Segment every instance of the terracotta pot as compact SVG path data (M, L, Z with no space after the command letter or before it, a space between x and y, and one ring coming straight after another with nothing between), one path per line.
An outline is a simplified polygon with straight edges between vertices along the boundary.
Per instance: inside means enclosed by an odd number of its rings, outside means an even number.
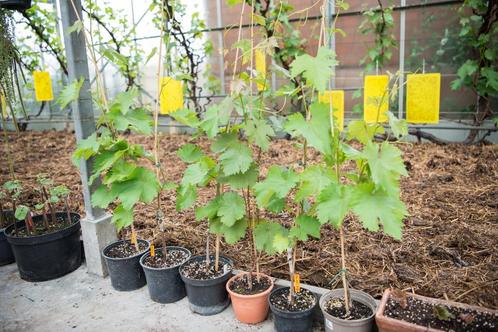
M442 332L442 330L418 325L404 321L384 316L384 312L387 302L391 295L391 290L386 288L376 314L375 317L376 322L379 332L396 332L400 331L409 332ZM498 310L493 310L481 307L468 305L461 303L432 298L414 294L407 293L407 296L429 303L436 305L441 305L461 308L492 313L498 316Z
M244 295L233 292L230 288L230 286L235 280L241 278L248 273L243 272L233 277L226 283L226 288L230 296L235 314L238 320L244 323L251 324L256 324L265 320L268 314L269 309L268 298L270 293L274 286L272 278L262 273L253 273L253 279L258 276L269 279L271 284L269 288L259 294L249 295Z

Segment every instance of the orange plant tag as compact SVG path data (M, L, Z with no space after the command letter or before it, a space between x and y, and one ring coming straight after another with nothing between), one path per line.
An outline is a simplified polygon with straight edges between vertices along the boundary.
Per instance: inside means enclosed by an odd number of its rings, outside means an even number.
M135 232L133 231L132 230L131 239L131 244L135 245L137 242L137 237Z
M295 273L294 276L294 288L295 292L299 293L301 288L300 285L300 278L299 274Z
M150 256L154 257L155 255L155 248L154 244L151 244L150 247Z

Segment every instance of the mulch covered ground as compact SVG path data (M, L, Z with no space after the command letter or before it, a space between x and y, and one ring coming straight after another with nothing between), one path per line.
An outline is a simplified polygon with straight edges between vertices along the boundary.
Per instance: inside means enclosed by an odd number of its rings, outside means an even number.
M399 242L379 233L367 233L354 219L347 222L346 233L349 278L353 287L364 290L379 298L384 289L390 286L414 291L420 294L485 306L498 309L498 146L477 146L414 144L399 144L404 152L405 163L409 170L409 177L402 180L402 196L411 215L407 220L403 240ZM18 135L10 134L10 147L15 153L14 159L16 174L29 187L34 186L37 173L44 172L53 177L57 184L64 183L73 190L72 204L74 209L83 212L80 180L77 170L69 160L75 145L73 134L62 132L25 132ZM299 246L297 268L304 282L329 288L340 268L339 233L329 226L323 226L320 240L313 240ZM167 226L164 234L169 244L186 246L196 253L204 253L207 233L206 223L195 222L192 211L178 213L175 209L175 196L171 192L164 194L161 201L167 220ZM180 146L190 140L190 136L168 135L161 138L161 153L162 165L169 180L179 180L185 166L174 153ZM273 143L270 150L263 158L263 169L274 163L296 167L301 156L291 141L281 140ZM140 237L160 241L161 234L154 219L154 206L144 206L136 211L136 222ZM248 269L250 262L250 243L246 239L233 246L222 244L222 253L235 260L238 269ZM276 277L287 277L286 259L282 256L262 256L260 269ZM5 150L5 138L0 139L0 181L4 182L8 177L8 165ZM213 195L213 188L200 193L203 202ZM152 147L152 139L138 137L133 139ZM28 201L36 200L35 194L27 193L25 197ZM278 218L285 222L285 215ZM203 145L207 149L206 141Z

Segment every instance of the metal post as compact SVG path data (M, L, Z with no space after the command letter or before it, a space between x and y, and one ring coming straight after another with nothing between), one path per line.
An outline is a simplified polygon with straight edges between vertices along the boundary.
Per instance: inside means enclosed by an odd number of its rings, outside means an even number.
M406 22L406 10L402 9L400 13L400 36L399 59L399 64L400 80L399 85L398 114L398 118L402 120L404 113L404 77L405 65L404 67L405 61L405 40L406 34L405 30ZM406 0L400 0L401 7L406 6Z
M78 100L72 103L73 116L76 138L78 142L92 135L96 130L91 93L89 81L89 74L85 40L82 33L67 33L68 30L78 19L72 3L78 12L79 17L82 17L81 4L80 0L60 0L60 15L62 22L64 41L68 67L68 74L69 82L73 82L78 79L84 78L84 83ZM116 239L116 231L110 221L111 216L101 209L93 208L91 202L91 193L99 183L94 183L93 187L88 185L92 170L92 160L86 161L81 160L80 170L86 217L81 222L83 240L88 271L103 276L107 274L105 266L100 253L103 247Z
M224 95L226 92L225 81L224 58L224 45L223 36L224 32L223 30L219 30L218 35L218 42L220 49L221 52L219 56L219 70L221 86L221 93ZM223 26L223 23L221 11L221 0L217 0L216 4L217 10L217 26L219 27Z
M327 25L329 29L333 29L335 10L335 0L331 0L327 2ZM329 32L328 45L329 49L331 49L335 54L336 48L336 46L335 33L331 32L330 34ZM333 90L336 86L335 77L335 71L336 73L335 66L332 68L331 79L331 87Z

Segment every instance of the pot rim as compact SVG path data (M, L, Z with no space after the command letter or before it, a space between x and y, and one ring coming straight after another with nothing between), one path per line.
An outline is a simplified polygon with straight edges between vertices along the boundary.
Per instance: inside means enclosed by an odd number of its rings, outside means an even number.
M106 256L106 251L119 243L125 242L130 240L118 240L111 243L102 249L101 253L104 258L110 260L118 261L122 261L132 259L142 255L149 250L150 246L150 242L146 240L142 239L137 239L137 241L141 242L145 242L147 245L146 249L132 256L120 258L118 257L111 257L107 255Z
M268 298L269 305L272 311L276 311L280 313L289 314L305 314L310 312L315 309L315 308L318 303L318 299L316 295L310 290L304 287L300 288L309 291L313 296L315 300L313 305L309 308L305 310L299 311L291 311L283 310L273 305L270 300L272 294L283 289L290 289L290 287L280 287L278 288L273 289Z
M224 259L231 267L231 269L224 274L220 276L213 279L204 280L200 279L195 279L185 276L182 270L182 267L186 264L192 260L195 260L199 258L205 259L205 255L198 255L194 256L191 256L188 260L181 264L179 270L180 276L184 279L189 281L200 282L205 282L213 280L217 280L223 278L224 278L229 275L233 272L234 266L233 262L230 258L220 255L219 257L220 259ZM214 257L214 255L210 255L210 257Z
M346 324L349 322L361 323L370 320L375 316L379 306L377 305L373 307L368 303L366 303L360 299L355 298L355 300L371 308L372 312L370 316L364 318L353 320L348 320L337 317L330 314L324 310L323 306L325 302L331 298L334 298L338 296L332 296L332 292L340 290L343 291L343 288L338 288L336 289L330 290L321 296L319 303L321 309L323 313L326 313L333 318L338 321ZM375 304L375 299L369 294L361 290L351 288L350 290L355 291L353 292L361 293L366 296L371 298L371 299Z
M407 327L414 330L423 328L423 331L434 332L438 332L442 330L431 328L427 328L420 325L403 320L390 317L384 315L385 307L390 296L392 292L392 288L387 288L384 292L381 300L378 306L378 309L375 315L375 319L389 323L402 324ZM428 302L432 304L443 304L449 306L474 310L485 313L490 313L498 315L498 310L489 309L489 308L472 305L468 305L464 303L444 300L411 293L407 292L407 295L422 301Z
M167 250L174 249L186 252L188 256L186 260L181 262L176 265L167 267L162 267L158 268L152 267L149 266L144 264L144 260L148 257L150 256L150 250L144 254L142 256L140 259L140 264L142 268L156 271L167 270L168 270L180 267L182 265L192 257L191 251L186 248L178 246L167 246L165 247L169 249ZM155 249L158 250L162 249L162 247L159 247ZM150 245L149 248L150 249Z
M242 272L230 278L226 284L226 289L230 295L231 296L233 296L244 299L251 299L265 296L269 294L273 289L274 285L274 280L275 279L270 276L260 272L261 273L253 272L254 275L256 275L262 276L270 280L270 285L268 288L261 292L256 294L248 295L241 294L237 293L232 290L231 290L229 286L237 279L241 278L244 274L245 275L249 274L249 272Z
M14 227L14 223L11 224L4 228L4 232L7 237L13 239L41 239L45 237L65 231L73 227L78 224L80 224L81 216L79 213L73 212L69 212L72 217L74 215L78 217L77 221L63 228L47 233L38 235L22 236L17 236L13 233ZM25 220L15 220L15 224L20 225L25 228ZM67 212L63 211L59 211L54 213L57 215L62 214L66 215ZM39 217L43 218L43 215L34 215L31 219L39 218ZM43 221L36 221L37 224ZM33 220L34 224L36 222ZM8 228L10 230L7 232Z

